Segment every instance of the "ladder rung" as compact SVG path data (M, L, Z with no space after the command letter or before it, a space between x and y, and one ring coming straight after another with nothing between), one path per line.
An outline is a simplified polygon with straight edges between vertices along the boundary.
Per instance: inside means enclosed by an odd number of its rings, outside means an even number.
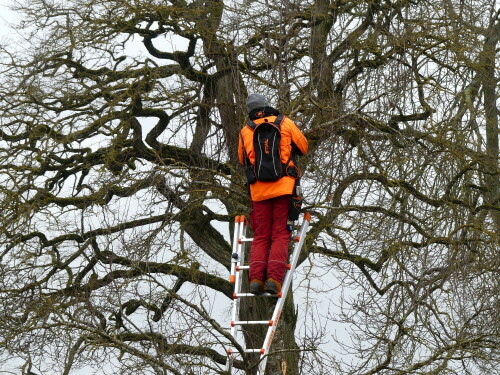
M239 265L241 266L236 266L235 269L237 271L242 270L246 270L250 269L250 266L248 265ZM287 264L286 266L286 270L290 270L291 268L291 264Z
M233 321L231 322L231 326L233 327L236 325L259 325L259 324L271 326L273 325L273 321L271 320L268 320L264 321Z
M253 238L239 238L238 241L238 243L249 242L253 241Z
M244 349L244 352L247 353L256 353L263 354L265 350L266 349L260 348L262 349ZM232 349L228 349L227 352L227 354L234 357L240 354L239 353L237 350L232 351L234 350Z
M280 298L281 297L281 293L276 294L264 293L259 294L247 293L233 293L233 299L241 297L276 297Z
M244 352L249 353L258 353L263 354L265 350L263 349L245 349Z

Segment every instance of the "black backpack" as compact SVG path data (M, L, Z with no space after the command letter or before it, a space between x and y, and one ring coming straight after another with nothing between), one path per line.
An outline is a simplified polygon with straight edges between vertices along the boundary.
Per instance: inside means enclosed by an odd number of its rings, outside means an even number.
M250 164L245 154L246 166L246 173L249 184L259 181L270 182L277 181L286 174L295 174L287 171L290 160L284 165L281 161L280 147L281 137L281 124L286 116L279 114L273 122L265 121L259 124L248 120L247 125L253 130L253 143L255 155L255 165Z
M280 150L281 132L281 124L284 119L284 115L279 114L273 122L264 121L260 124L250 121L247 122L248 126L254 131L253 139L253 143L255 155L255 163L254 168L256 179L259 181L264 181L269 182L276 181L282 177L282 167Z

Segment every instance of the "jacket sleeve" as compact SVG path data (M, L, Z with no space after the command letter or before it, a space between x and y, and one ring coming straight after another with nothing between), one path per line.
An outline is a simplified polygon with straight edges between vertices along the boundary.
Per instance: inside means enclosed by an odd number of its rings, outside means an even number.
M306 138L296 125L292 120L289 120L289 124L291 133L292 143L292 151L300 155L304 155L307 153L308 149L308 143Z

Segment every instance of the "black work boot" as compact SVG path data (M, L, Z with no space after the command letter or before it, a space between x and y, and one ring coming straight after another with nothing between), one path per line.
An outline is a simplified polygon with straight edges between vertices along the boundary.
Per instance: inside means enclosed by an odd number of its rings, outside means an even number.
M269 278L266 282L264 288L265 288L265 292L271 294L278 294L281 290L281 283L271 278Z
M263 281L256 279L252 279L250 282L250 293L255 294L262 294L264 291L264 285Z

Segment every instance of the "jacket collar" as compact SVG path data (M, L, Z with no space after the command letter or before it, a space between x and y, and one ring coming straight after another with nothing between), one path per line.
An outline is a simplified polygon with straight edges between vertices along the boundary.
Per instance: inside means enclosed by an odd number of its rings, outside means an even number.
M257 108L253 110L249 113L249 117L251 121L261 118L271 116L277 116L281 113L279 111L272 107L265 107L261 108Z

